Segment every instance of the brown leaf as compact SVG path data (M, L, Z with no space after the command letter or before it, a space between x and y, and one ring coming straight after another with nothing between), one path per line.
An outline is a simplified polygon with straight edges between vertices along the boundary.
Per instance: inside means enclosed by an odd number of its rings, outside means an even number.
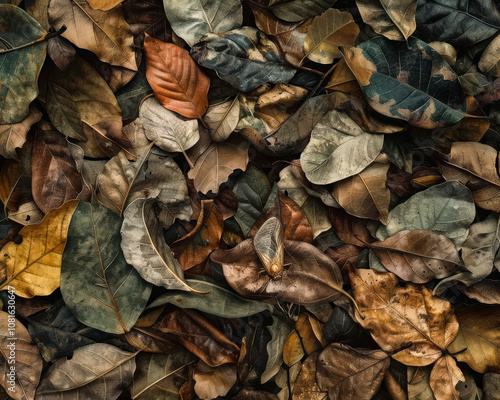
M420 230L405 230L399 232L385 240L381 242L376 242L371 245L371 248L385 267L402 279L416 283L425 283L437 278L438 279L444 278L453 274L458 266L462 265L461 259L455 246L451 240L445 236L432 231Z
M264 222L270 218L275 217L281 221L284 229L284 236L285 240L299 241L309 243L313 243L313 233L311 225L305 214L297 204L290 198L280 191L279 190L277 199L271 208L267 212L257 219L249 234L250 237L254 237Z
M283 346L283 362L289 367L290 367L299 362L305 354L300 337L297 331L293 330L289 335L286 340Z
M318 321L317 319L306 313L302 313L299 317L295 325L295 327L302 340L302 343L307 354L311 354L311 353L324 347L327 343L324 337L322 332L322 328L323 324Z
M67 201L76 199L78 195L83 189L83 179L78 169L75 161L68 147L68 143L65 137L60 132L53 130L45 130L39 129L33 142L31 160L32 189L33 197L35 202L42 212L47 213L51 210L59 207Z
M146 34L146 38L144 43L146 62L146 77L157 99L165 108L178 113L188 118L201 118L208 106L207 94L210 84L210 80L201 70L186 50L176 45L164 42Z
M124 337L127 342L136 349L151 353L158 353L169 354L179 349L179 345L169 339L169 337L163 333L152 328L143 328L135 327L129 332L125 332Z
M76 49L69 41L65 39L60 36L56 36L48 40L47 52L50 57L54 62L58 69L62 71L66 71L69 67L76 59Z
M339 204L350 214L360 218L375 219L385 223L388 217L390 200L390 190L386 186L387 172L390 165L386 156L384 157L379 156L375 161L358 174L334 183L333 190L333 195Z
M164 10L163 2L158 0L150 0L146 2L139 0L127 0L123 5L125 19L130 27L132 32L136 37L139 36L143 37L145 33L165 42L171 42L172 38L172 31Z
M247 239L230 250L217 250L211 254L211 260L222 265L225 278L234 290L242 296L250 298L274 298L281 301L289 301L296 304L316 304L328 302L338 298L343 294L342 287L342 279L337 266L331 259L313 245L303 242L285 240L285 250L284 265L291 264L282 270L280 275L273 279L266 271L255 251L252 239Z
M293 400L324 400L328 399L328 392L320 389L316 381L317 363L320 352L315 352L308 357L303 364L299 374L293 386L293 394L292 396Z
M343 344L337 343L332 343L323 350L318 356L316 377L317 383L320 389L328 392L330 400L338 399L340 400L345 399L370 400L378 390L381 384L385 374L389 367L390 363L390 357L386 352L379 350L375 350L355 349Z
M205 261L213 250L219 248L219 243L222 235L223 225L223 216L217 207L213 200L202 200L202 207L195 227L182 238L172 244L171 248L184 271L185 271Z
M194 181L195 189L205 194L211 191L216 194L220 185L228 180L230 174L238 169L245 171L249 160L248 153L248 142L242 142L238 145L228 142L221 142L219 143L213 142L197 160L193 168L188 173L188 177Z
M26 118L20 122L13 124L0 124L0 154L9 159L20 160L16 151L17 148L22 148L26 141L26 137L32 125L39 121L42 117L42 113L35 107L30 107L30 112Z
M122 0L88 0L89 5L94 9L99 10L106 11L110 10L120 4Z
M330 220L340 240L345 243L361 247L365 247L367 243L369 244L375 242L375 240L368 229L367 226L368 221L352 216L341 210L330 208L329 213Z
M481 281L468 287L463 284L458 284L457 287L462 290L465 295L484 304L500 304L500 281L496 280L485 279Z
M394 359L407 365L420 366L428 365L440 358L443 352L457 335L459 326L449 302L433 295L431 291L425 287L412 284L408 284L404 287L399 286L397 277L391 273L383 273L372 270L356 269L351 269L349 275L354 297L366 319L357 318L362 327L370 331L373 338L382 349L388 351L393 351L410 342L412 346L393 355Z
M401 384L393 373L389 369L384 376L384 380L385 386L390 395L392 400L407 400L407 395L406 391L402 388Z
M457 383L460 381L465 381L465 377L453 358L449 355L445 355L436 361L430 374L430 378L429 382L436 400L444 400L455 399L457 400L461 397L459 392L456 388Z
M237 378L236 365L232 364L226 364L214 368L202 362L198 362L194 370L194 376L195 384L194 389L198 397L204 400L211 400L226 395L236 382Z
M439 163L439 169L441 173L446 180L456 180L465 185L471 190L474 201L479 207L496 212L500 212L500 177L496 166L498 162L499 156L497 150L487 145L473 142L456 142L452 144L450 153L445 161Z
M354 75L349 68L346 63L342 57L337 64L334 71L331 76L325 89L332 91L339 91L347 93L352 93L358 96L362 95L361 87L359 85Z
M447 347L450 353L458 353L454 356L458 361L467 363L474 371L482 373L490 371L500 373L500 306L491 306L479 304L458 309L456 313L460 327L457 338Z
M228 363L234 363L238 361L240 350L238 346L224 335L220 330L210 323L207 319L196 312L188 309L174 311L168 314L158 323L154 325L154 329L167 334L174 340L183 346L210 366L215 367Z

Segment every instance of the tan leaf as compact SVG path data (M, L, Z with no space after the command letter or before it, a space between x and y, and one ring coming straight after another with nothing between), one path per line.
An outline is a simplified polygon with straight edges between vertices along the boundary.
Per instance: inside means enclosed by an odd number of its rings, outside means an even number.
M457 335L459 326L449 302L433 295L431 291L424 286L408 284L404 287L399 286L397 277L391 273L383 273L372 270L350 268L349 275L354 296L359 307L365 318L356 317L362 327L370 331L373 338L382 349L388 351L394 351L410 341L413 345L392 356L396 360L407 365L418 366L428 365L440 358L443 352Z
M210 84L210 80L201 70L191 57L188 52L180 47L170 43L166 43L147 35L144 43L146 63L146 77L157 99L165 108L178 113L188 118L201 118L208 106L207 94Z
M5 157L10 159L19 160L18 154L16 152L16 148L22 148L26 140L26 136L32 125L39 121L42 117L42 113L35 107L31 107L30 112L26 118L20 122L13 124L4 124L0 125L0 154Z
M78 47L91 51L97 55L101 61L131 69L137 70L133 38L130 28L124 19L122 7L116 7L108 11L94 10L86 0L50 0L48 8L49 23L57 32L64 24L68 28L61 35Z
M94 9L99 10L106 11L110 10L115 7L123 1L124 0L88 0L89 5Z
M500 304L500 281L496 280L485 279L468 287L460 283L457 287L465 294L470 298L474 299L484 304Z
M435 41L433 42L427 43L442 56L441 57L451 66L454 66L456 62L457 56L457 52L455 48L450 44L445 42Z
M432 366L418 367L412 367L407 367L408 395L409 400L435 400L433 392L429 382Z
M320 352L315 352L308 357L304 362L293 387L292 398L294 400L324 400L328 398L328 392L320 389L316 381L317 363Z
M432 369L429 382L436 400L445 400L454 399L458 400L460 398L460 394L456 387L456 386L459 381L465 381L465 377L453 358L449 355L445 355L436 361Z
M327 343L324 337L322 332L322 328L323 324L318 320L310 315L306 313L302 313L299 317L295 325L295 327L302 341L302 344L307 354L310 354L317 350L322 349Z
M0 260L0 268L7 268L7 279L0 288L3 290L10 286L16 287L16 295L23 297L44 296L50 294L60 286L60 271L63 251L66 243L69 224L73 213L79 202L75 200L67 202L60 207L49 212L39 224L24 227L19 233L23 239L21 244L11 242L4 246Z
M283 360L285 364L289 367L299 362L305 354L300 337L297 331L293 330L289 335L284 344L283 349Z
M240 111L240 106L238 96L231 100L222 103L209 106L207 111L203 119L208 126L212 140L219 142L226 140L235 129L239 121Z
M235 364L226 364L214 368L209 366L202 362L199 362L196 366L194 372L194 378L195 382L194 389L197 395L200 398L204 400L209 400L217 398L220 396L225 396L236 382L237 376L237 369Z
M342 57L337 64L334 71L331 76L325 89L332 91L339 91L347 93L353 93L362 94L361 89L354 75L349 68L346 63Z
M500 77L500 35L497 35L488 45L484 51L478 63L479 69L484 73L496 77Z

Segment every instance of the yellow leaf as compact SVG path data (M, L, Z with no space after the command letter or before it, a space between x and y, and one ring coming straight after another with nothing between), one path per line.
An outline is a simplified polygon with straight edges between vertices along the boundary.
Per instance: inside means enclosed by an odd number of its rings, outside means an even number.
M49 212L39 224L26 226L19 232L23 239L21 243L9 242L2 250L0 257L0 268L6 269L7 280L1 284L0 290L5 290L9 286L14 287L18 296L28 298L49 295L60 286L60 271L63 251L66 243L69 224L78 203L77 199L65 203L59 208Z

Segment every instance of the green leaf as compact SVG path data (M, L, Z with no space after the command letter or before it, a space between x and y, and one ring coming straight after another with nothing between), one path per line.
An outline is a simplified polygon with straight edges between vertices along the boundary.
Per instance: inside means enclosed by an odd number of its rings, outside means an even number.
M20 8L9 4L0 4L0 66L0 124L13 124L21 121L28 116L30 103L38 96L37 80L46 56L46 50L47 42L43 39L47 33L39 23Z
M283 363L283 351L285 343L293 328L289 323L273 315L272 317L273 323L269 326L267 328L271 334L271 340L268 342L266 347L268 356L266 367L261 376L261 382L262 384L273 378L278 372Z
M271 185L267 176L264 172L252 164L250 164L245 172L241 174L236 183L233 190L238 199L238 208L234 217L241 229L244 236L247 236L255 222L263 211L267 200L271 192Z
M112 211L94 201L92 204L81 201L72 217L68 232L68 240L62 257L61 278L61 291L64 301L79 320L88 326L110 333L121 334L130 330L144 309L151 293L152 286L141 278L135 269L126 262L120 247L121 238L120 231L122 219Z
M345 113L333 110L321 119L312 132L310 141L301 155L301 164L306 176L312 183L322 185L329 184L357 174L374 161L383 147L384 135L366 133Z
M500 26L500 13L492 0L476 0L472 1L450 0L419 0L416 15L417 28L416 35L426 41L444 41L461 48L475 44L491 37L499 32Z
M180 8L178 0L164 0L165 12L174 32L186 42L190 47L199 42L202 37L209 33L223 33L241 27L243 20L243 9L240 0L184 0Z
M476 212L471 193L465 186L456 181L449 181L429 188L414 195L405 202L395 207L389 214L386 227L387 234L391 236L403 230L432 230L445 235L452 240L458 249L462 246L467 236L470 226L474 220Z
M122 119L137 118L139 114L139 108L143 99L150 94L154 92L153 91L146 78L145 73L145 63L143 62L139 68L139 70L131 81L121 88L115 93L118 103L122 111Z
M335 4L336 0L286 0L282 1L275 1L274 4L271 3L270 9L274 15L283 20L290 22L297 22L320 14Z
M201 277L197 279L187 279L186 281L189 286L201 292L205 292L207 294L202 294L191 292L169 291L158 296L147 308L151 308L163 305L169 303L182 308L191 308L214 315L225 318L242 318L259 313L266 310L272 312L274 307L266 303L245 299L236 294L232 291L212 282L205 278Z
M191 49L191 56L202 66L215 70L219 77L230 83L234 87L243 92L248 92L267 82L276 83L289 81L295 75L295 69L287 65L281 57L277 48L261 31L251 27L245 27L220 34L207 34L202 41Z
M349 67L354 74L366 97L370 106L383 115L406 121L411 125L427 129L431 129L457 123L466 115L466 103L464 94L456 74L437 52L424 42L415 38L409 38L408 43L391 41L383 37L378 37L363 43L357 47L344 49L344 57Z

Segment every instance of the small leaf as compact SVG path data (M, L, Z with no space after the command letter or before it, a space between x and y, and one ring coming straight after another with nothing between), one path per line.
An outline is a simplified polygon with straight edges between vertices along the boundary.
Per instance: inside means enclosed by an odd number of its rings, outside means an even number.
M212 140L219 142L226 140L235 129L240 119L240 104L237 96L234 100L230 100L219 104L209 106L209 107L203 119L208 126Z
M119 0L88 0L89 5L94 9L97 10L108 11L112 9L122 2Z
M273 378L278 372L283 363L283 350L285 341L292 331L292 328L289 323L285 322L284 320L273 315L272 318L272 325L268 326L267 328L271 334L271 339L267 344L267 349L268 359L266 364L266 368L262 374L260 382L262 384Z
M500 49L500 34L492 40L484 51L478 64L480 70L484 73L496 77L500 77L500 55L499 57Z
M449 355L445 355L435 362L435 363L430 374L430 380L429 382L435 397L438 400L457 399L461 397L459 392L456 388L459 381L465 381L465 377L453 358Z
M313 17L322 13L334 5L337 0L284 0L282 1L275 1L271 4L270 9L277 17L283 20L291 22L300 21L307 18Z
M31 107L28 116L20 122L12 124L4 124L0 125L0 154L8 159L20 160L16 151L17 148L22 148L26 141L26 137L32 125L39 121L42 117L42 114L36 107Z
M227 364L214 368L202 363L198 363L194 371L194 376L195 384L194 389L197 395L203 400L208 400L217 398L220 396L225 396L236 382L237 378L237 373L236 366L232 364Z

